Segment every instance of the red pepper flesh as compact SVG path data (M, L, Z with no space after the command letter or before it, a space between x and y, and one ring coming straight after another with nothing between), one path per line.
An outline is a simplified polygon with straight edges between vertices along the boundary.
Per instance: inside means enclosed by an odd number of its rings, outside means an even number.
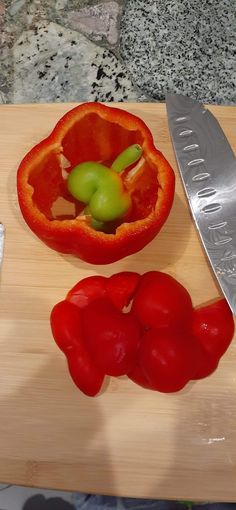
M92 397L97 395L101 389L104 379L104 375L94 364L89 357L87 352L82 345L79 345L77 349L73 354L71 352L67 357L69 371L72 378L77 387L86 395Z
M86 341L86 346L91 357L99 368L107 375L116 376L126 375L134 366L136 359L136 355L140 338L140 328L137 320L128 313L124 314L117 310L109 299L100 299L93 302L84 309L82 315L83 334Z
M67 300L74 304L81 309L85 308L92 302L97 299L105 297L107 294L107 279L102 276L91 276L86 278L85 278L77 283L68 293L66 297Z
M132 312L145 326L158 328L167 327L185 327L192 319L192 314L193 310L191 298L188 292L179 282L169 275L161 272L151 271L144 274L141 278L139 286L135 294L132 307Z
M198 362L196 366L196 371L193 377L192 378L193 380L197 380L205 378L212 374L217 369L220 359L219 357L215 356L208 356L208 355L204 349L198 343Z
M69 370L72 378L81 391L88 396L95 396L100 390L104 379L104 375L96 366L91 359L86 348L85 348L81 330L81 318L79 310L76 306L68 301L61 301L54 306L50 317L52 332L55 340L59 348L63 351L67 358Z
M140 386L147 389L151 389L154 390L154 388L152 387L138 361L137 361L132 371L127 374L130 379L135 383Z
M175 392L180 390L188 383L195 373L196 353L197 352L194 340L190 336L185 333L181 333L166 328L159 330L152 328L145 333L142 339L139 351L139 363L149 383L153 389L162 392Z
M50 318L52 332L55 340L59 348L66 354L76 348L80 339L81 333L81 318L77 307L69 302L64 300L58 303L53 307Z
M138 273L125 271L127 272L120 272L113 275L107 280L107 294L110 299L115 306L121 311L130 304L130 302L135 294L138 285L140 280L140 276Z
M230 345L234 332L234 320L230 309L225 299L221 299L216 302L210 304L196 309L193 316L193 333L202 351L202 361L195 375L194 379L202 378L207 376L217 368L219 361Z

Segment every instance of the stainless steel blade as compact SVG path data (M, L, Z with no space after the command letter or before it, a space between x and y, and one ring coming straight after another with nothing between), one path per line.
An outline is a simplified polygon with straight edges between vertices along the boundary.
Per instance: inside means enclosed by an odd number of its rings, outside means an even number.
M236 315L236 158L216 118L198 102L182 95L167 95L166 102L169 126L178 165L193 216L206 252L224 294L234 314Z

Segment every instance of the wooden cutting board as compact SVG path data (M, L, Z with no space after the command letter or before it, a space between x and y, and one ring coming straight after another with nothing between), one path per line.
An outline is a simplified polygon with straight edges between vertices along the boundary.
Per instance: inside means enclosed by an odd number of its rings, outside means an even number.
M177 182L175 203L168 221L159 236L139 253L110 266L92 266L68 256L62 256L50 250L37 239L25 225L18 208L15 185L17 166L24 155L36 142L48 135L58 119L74 104L0 106L0 154L1 168L0 191L0 219L6 227L6 245L1 277L0 332L0 481L4 482L123 496L209 500L236 501L236 343L232 344L215 374L205 380L190 385L179 394L165 395L141 389L125 378L111 380L100 397L93 399L86 398L78 391L69 378L64 358L53 342L49 324L49 316L52 306L64 297L68 289L83 277L94 274L109 275L120 270L135 270L141 272L153 269L163 270L176 277L189 289L196 305L217 297L220 293L205 258L192 222L180 182L168 131L165 104L119 104L119 106L142 117L154 134L156 145L164 154L176 171ZM210 109L219 120L232 146L236 151L236 107L211 107Z

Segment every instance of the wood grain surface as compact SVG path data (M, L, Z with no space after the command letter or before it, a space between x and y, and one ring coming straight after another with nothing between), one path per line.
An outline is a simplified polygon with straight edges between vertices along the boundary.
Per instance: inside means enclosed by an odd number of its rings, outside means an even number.
M0 219L6 227L5 255L1 273L0 334L0 481L4 482L123 496L154 498L176 498L208 500L236 501L236 347L234 342L223 359L217 372L205 380L190 385L179 394L165 395L141 389L125 378L111 380L98 398L90 399L80 394L69 378L64 358L52 340L49 324L50 310L80 278L94 274L108 275L121 270L135 270L141 272L152 269L164 270L174 276L188 288L196 305L217 297L220 293L202 250L190 215L179 179L167 125L165 104L118 104L144 119L154 135L156 145L165 155L176 171L177 183L174 206L168 221L156 239L140 252L115 264L97 267L89 265L69 256L61 256L41 243L26 226L19 212L15 184L17 167L25 153L38 141L48 135L58 119L74 105L66 104L49 105L0 106ZM219 120L234 150L236 149L236 107L210 107Z

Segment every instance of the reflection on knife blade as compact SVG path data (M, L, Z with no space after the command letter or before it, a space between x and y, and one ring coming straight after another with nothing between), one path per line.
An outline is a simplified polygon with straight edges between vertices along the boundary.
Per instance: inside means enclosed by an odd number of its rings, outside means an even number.
M180 95L167 95L166 101L169 126L177 161L185 190L200 237L220 286L234 314L236 315L236 185L236 159L233 151L222 130L220 125L215 117L197 101Z

